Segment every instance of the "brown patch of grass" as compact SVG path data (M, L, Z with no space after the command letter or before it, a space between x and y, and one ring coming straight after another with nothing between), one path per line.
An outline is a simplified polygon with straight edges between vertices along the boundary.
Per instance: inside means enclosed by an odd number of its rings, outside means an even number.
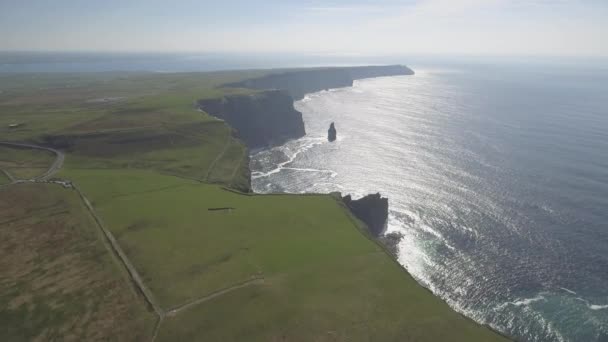
M179 147L196 146L197 142L179 134L159 128L160 129L147 129L131 131L123 131L81 134L60 135L46 136L43 141L48 145L65 150L76 155L105 158L133 154L144 153L164 148Z
M46 184L22 184L8 187L0 191L0 220L5 223L0 226L0 267L2 274L0 281L0 320L6 328L0 330L0 340L6 341L37 340L91 341L108 340L140 340L150 337L155 316L147 310L145 304L131 288L118 265L104 245L95 226L75 192Z

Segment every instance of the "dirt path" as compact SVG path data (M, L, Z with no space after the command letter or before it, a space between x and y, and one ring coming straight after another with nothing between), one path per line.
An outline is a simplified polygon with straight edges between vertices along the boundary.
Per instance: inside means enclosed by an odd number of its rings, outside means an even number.
M9 146L9 147L26 148L42 150L50 152L56 155L56 159L46 172L39 176L34 179L39 180L47 180L53 176L56 172L60 170L63 165L65 158L64 153L58 150L52 148L30 144L24 143L20 143L6 142L0 141L0 145ZM13 177L9 176L14 182L15 180ZM5 170L4 172L9 175Z
M240 283L234 285L217 291L195 300L174 308L167 311L167 316L174 316L183 311L203 303L212 299L220 296L232 291L243 288L249 286L258 284L262 284L264 281L264 277L256 277L256 278Z
M16 180L9 172L3 169L0 169L0 172L4 173L11 183L14 183Z
M87 197L82 193L78 187L73 186L83 201L87 209L94 219L108 241L114 252L118 256L125 267L134 283L144 296L146 300L160 317L164 317L164 312L150 291L143 282L139 274L122 249L110 231L106 229L101 220L95 211Z
M230 146L231 144L231 137L229 137L225 144L223 149L222 150L212 162L208 168L204 178L203 177L203 181L208 182L210 176L217 162L223 157Z

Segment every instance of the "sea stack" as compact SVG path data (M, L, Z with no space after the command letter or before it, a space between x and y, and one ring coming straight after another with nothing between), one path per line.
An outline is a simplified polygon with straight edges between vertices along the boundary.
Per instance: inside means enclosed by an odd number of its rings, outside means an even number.
M337 135L337 131L336 130L333 122L332 122L328 131L328 141L332 142L336 140Z

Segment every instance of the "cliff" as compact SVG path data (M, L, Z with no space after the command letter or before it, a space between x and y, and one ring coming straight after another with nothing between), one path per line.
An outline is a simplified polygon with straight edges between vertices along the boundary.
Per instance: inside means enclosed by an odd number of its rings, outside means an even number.
M376 238L380 237L385 230L388 218L388 199L382 197L379 193L368 195L357 200L353 200L349 194L341 199L356 217L366 224L372 236Z
M303 99L306 94L328 89L352 86L354 80L377 77L403 75L412 75L415 73L406 66L396 65L389 65L387 66L341 67L303 70L286 71L281 73L276 73L263 76L225 85L229 87L234 87L256 89L279 89L287 91L295 100Z
M232 95L219 98L207 99L198 101L199 108L211 115L223 120L236 130L237 136L250 148L258 148L283 143L288 140L300 138L306 134L301 113L295 110L293 104L294 100L287 92L278 90L269 90L248 95Z

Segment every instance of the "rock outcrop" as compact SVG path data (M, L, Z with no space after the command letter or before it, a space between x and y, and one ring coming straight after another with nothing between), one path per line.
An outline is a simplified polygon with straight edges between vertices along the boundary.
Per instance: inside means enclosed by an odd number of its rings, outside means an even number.
M335 141L337 137L337 131L336 131L334 123L333 122L330 124L330 128L328 130L328 141L331 142Z
M334 88L348 87L353 85L353 81L366 78L402 75L412 75L415 73L406 66L398 65L390 65L386 66L339 67L288 71L266 75L258 78L254 78L239 82L228 84L224 86L255 89L281 89L286 91L296 100L302 99L306 94Z
M357 200L353 200L349 194L341 199L356 217L366 224L372 236L376 238L380 237L385 230L388 219L388 199L382 197L379 193L368 195Z
M287 92L279 90L269 90L252 94L242 95L234 95L197 101L199 108L209 114L223 120L236 130L237 136L250 148L257 148L281 144L288 140L300 138L306 134L301 113L294 109L293 99Z

